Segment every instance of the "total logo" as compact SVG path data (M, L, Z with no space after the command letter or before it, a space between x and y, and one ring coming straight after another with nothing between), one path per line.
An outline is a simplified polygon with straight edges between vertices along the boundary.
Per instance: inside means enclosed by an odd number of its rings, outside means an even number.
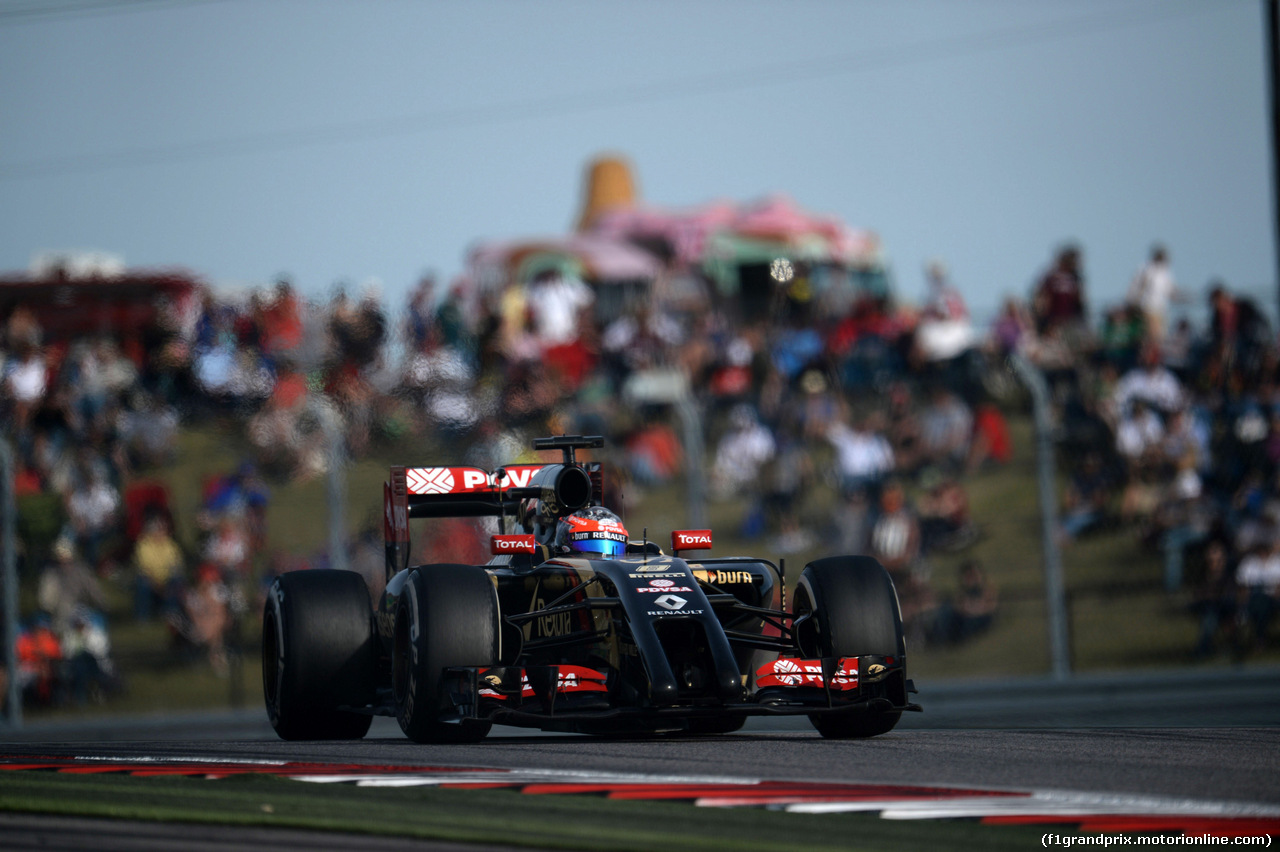
M692 589L689 587L676 585L675 581L664 579L651 580L648 587L640 587L635 590L639 593L655 593L680 592L691 593Z
M536 553L537 547L536 540L533 535L493 535L491 539L490 549L492 554L497 555L508 553Z
M678 530L672 532L672 550L677 553L686 550L706 550L712 548L712 530Z

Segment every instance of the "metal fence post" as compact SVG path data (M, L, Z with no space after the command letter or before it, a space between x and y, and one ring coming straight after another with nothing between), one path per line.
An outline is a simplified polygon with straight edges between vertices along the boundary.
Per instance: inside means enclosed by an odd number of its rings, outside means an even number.
M687 507L689 521L695 527L707 526L708 510L703 468L706 456L701 410L690 391L688 378L676 369L655 368L634 373L627 381L622 389L622 396L632 402L644 404L664 404L672 407L682 426L684 450L686 459Z
M22 728L22 699L17 667L18 615L18 600L19 588L16 563L16 503L14 489L14 459L12 449L6 441L0 441L0 512L3 516L0 532L0 568L3 572L3 620L4 664L7 675L6 706L6 722L8 728L15 730Z
M318 419L326 442L327 464L326 488L329 543L329 568L344 570L349 569L346 517L346 471L347 461L345 432L342 421L342 415L334 403L326 398L313 403L313 409Z
M691 395L687 395L676 404L676 410L682 422L687 469L688 507L690 522L694 527L704 527L708 525L707 501L704 474L705 457L702 419L698 404Z
M1042 527L1042 540L1050 653L1053 678L1063 680L1070 676L1071 668L1063 570L1057 538L1057 512L1054 451L1048 387L1043 374L1020 355L1012 354L1008 360L1011 367L1028 389L1032 397L1037 449L1037 468Z

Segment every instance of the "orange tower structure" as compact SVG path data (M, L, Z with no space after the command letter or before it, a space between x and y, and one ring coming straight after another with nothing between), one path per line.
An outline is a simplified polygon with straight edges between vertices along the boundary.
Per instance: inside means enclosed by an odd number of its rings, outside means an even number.
M624 158L614 155L607 155L592 159L587 168L582 207L576 230L582 232L588 230L601 213L615 208L632 206L637 199L637 195L630 165Z

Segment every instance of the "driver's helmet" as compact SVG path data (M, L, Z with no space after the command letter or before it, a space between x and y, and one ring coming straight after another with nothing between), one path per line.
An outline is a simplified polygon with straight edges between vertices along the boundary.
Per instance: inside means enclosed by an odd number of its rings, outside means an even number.
M561 553L577 552L592 556L619 556L625 553L628 534L617 514L601 506L591 506L558 520L554 544Z

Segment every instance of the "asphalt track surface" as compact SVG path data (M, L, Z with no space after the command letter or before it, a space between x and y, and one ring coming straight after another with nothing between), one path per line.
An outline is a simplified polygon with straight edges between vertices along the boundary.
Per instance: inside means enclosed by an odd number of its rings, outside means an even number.
M622 772L667 776L712 776L774 780L960 786L998 790L1082 791L1280 805L1280 670L1266 669L1248 672L1182 673L1149 676L955 685L921 692L925 714L910 714L892 734L863 741L823 741L802 718L752 719L741 733L711 738L600 739L498 727L484 743L462 746L417 745L405 739L392 719L378 719L365 741L331 743L288 743L275 738L259 709L215 716L31 726L20 731L0 731L0 750L7 754L188 757L446 767ZM45 849L129 848L77 844L76 838L102 841L102 833L73 831ZM211 849L257 849L252 837L219 846L211 834ZM0 823L6 838L17 839L20 826ZM345 848L336 836L328 848ZM34 820L37 833L50 825ZM298 849L308 845L301 832Z
M1280 804L1280 728L1009 730L902 730L864 741L829 741L810 731L777 730L778 722L763 722L736 734L710 738L668 738L625 740L531 734L522 729L498 728L486 741L475 745L419 745L406 740L393 723L377 725L366 740L337 742L283 742L270 735L249 739L188 741L128 741L96 744L36 743L4 746L5 753L33 755L223 759L464 768L493 768L628 773L665 776L710 776L775 780L958 786L997 789L1056 790L1125 793Z

